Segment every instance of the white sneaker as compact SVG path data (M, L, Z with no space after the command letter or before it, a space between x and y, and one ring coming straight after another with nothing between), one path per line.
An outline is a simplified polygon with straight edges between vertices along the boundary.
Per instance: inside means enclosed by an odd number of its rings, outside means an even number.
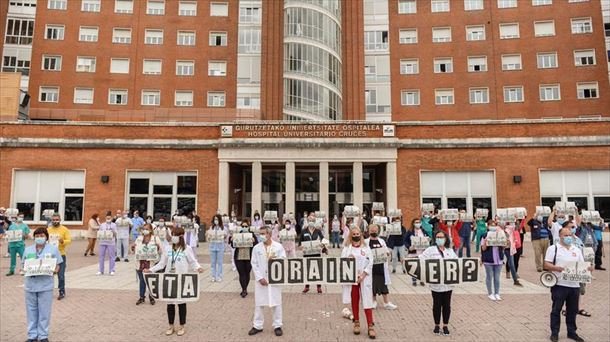
M222 278L219 278L215 281L219 282L222 282Z
M8 254L7 252L4 256L4 258L9 258L10 256L9 252Z
M103 273L98 271L96 274L98 276L103 275Z
M211 278L211 282L213 283L217 281L216 280L215 278Z
M384 303L384 308L388 310L394 310L398 307L396 305L390 302L389 302L385 304Z
M115 274L114 270L113 272L110 272L110 276L114 276Z
M497 301L501 301L502 299L499 294L496 294L495 297L496 302Z
M496 296L494 294L490 294L489 296L488 294L488 298L493 301L496 301Z

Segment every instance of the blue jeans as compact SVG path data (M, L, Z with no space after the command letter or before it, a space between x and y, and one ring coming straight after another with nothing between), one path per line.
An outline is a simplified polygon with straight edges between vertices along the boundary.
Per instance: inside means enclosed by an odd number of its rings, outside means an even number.
M222 250L212 250L210 251L211 263L211 275L213 279L218 279L222 278L223 274L223 257L224 251Z
M137 275L139 280L139 294L140 298L145 298L146 285L145 280L143 274L143 272L139 270L136 270Z
M340 232L336 231L338 232L333 231L332 233L331 231L331 246L333 247L336 245L338 248L340 245L339 237L340 233Z
M462 236L460 238L460 248L458 252L458 256L461 258L463 255L463 250L465 246L466 248L466 255L467 257L471 257L471 244L470 237L466 237Z
M399 261L402 266L403 270L405 270L405 267L402 261L405 257L406 251L404 246L394 246L392 250L392 268L394 272Z
M489 265L485 264L486 278L486 283L487 291L488 295L494 294L499 296L500 292L500 277L502 265ZM493 278L493 285L494 291L492 291L492 276Z
M65 280L66 260L66 255L62 255L62 259L63 261L60 265L59 272L57 273L58 279L58 285L59 293L61 294L65 294Z
M53 295L53 290L48 291L34 292L25 291L25 300L27 317L28 335L28 339L36 340L40 340L48 338L51 313L52 309Z
M516 281L518 278L514 262L514 256L510 255L510 251L508 247L507 249L504 250L505 255L507 259L507 263L506 266L507 272L510 270L513 281Z

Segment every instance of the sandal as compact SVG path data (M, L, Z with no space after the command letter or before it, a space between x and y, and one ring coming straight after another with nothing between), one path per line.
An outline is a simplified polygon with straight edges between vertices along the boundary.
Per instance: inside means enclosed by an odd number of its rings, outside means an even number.
M376 333L373 327L374 324L370 324L368 327L368 337L371 339L376 339Z
M356 335L359 335L360 333L360 325L359 321L354 321L353 333Z
M562 310L561 313L563 316L566 316L566 310Z
M591 314L586 311L587 310L582 309L578 311L578 314L586 317L591 317Z

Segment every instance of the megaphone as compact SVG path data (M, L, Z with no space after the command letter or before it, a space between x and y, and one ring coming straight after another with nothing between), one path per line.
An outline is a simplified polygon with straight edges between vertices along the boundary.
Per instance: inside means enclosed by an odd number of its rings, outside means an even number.
M541 274L540 279L541 283L546 287L550 288L556 285L558 280L556 275L555 274L551 272L546 271Z

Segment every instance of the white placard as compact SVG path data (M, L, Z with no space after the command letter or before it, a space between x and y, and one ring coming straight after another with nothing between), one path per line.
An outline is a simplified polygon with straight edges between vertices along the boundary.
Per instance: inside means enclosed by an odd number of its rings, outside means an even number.
M226 234L224 230L216 229L211 229L208 231L208 235L207 237L209 242L215 243L219 243L224 241Z
M486 243L486 245L490 247L493 246L506 247L508 244L508 240L505 232L503 231L497 230L495 231L488 231L487 235L485 239Z
M516 218L519 219L525 219L525 218L527 215L527 210L523 207L517 207L516 210Z
M147 244L149 245L143 244L139 244L136 249L135 252L135 256L137 261L144 260L157 260L159 257L159 252L156 244L152 243Z
M385 207L383 202L373 202L372 205L372 210L375 211L384 211Z
M18 230L11 230L5 231L5 235L4 237L7 241L8 242L14 242L23 241L23 231L20 229L16 229Z
M326 213L323 211L315 211L314 214L315 217L321 219L325 218L326 217Z
M100 242L104 242L111 241L114 239L114 234L112 230L98 230L97 234L97 238Z
M441 216L443 220L448 221L457 221L459 218L459 210L454 208L450 208L452 209L445 209L441 210Z
M384 225L386 235L402 235L402 229L401 222L393 222Z
M401 209L388 209L388 216L392 218L397 217L402 217L402 213Z
M410 237L411 243L411 247L416 249L417 250L424 250L430 246L430 238L427 236L418 236L414 235Z
M554 207L557 213L557 214L572 215L576 215L577 211L577 207L574 202L569 201L565 202L561 201L556 201L555 203L555 207Z
M303 247L303 255L318 255L322 253L322 245L320 241L318 240L313 240L311 241L305 241L301 242L301 246Z
M459 213L460 220L464 222L472 222L473 220L473 215L472 215L468 213L464 212L465 213Z
M57 246L59 245L59 242L60 234L56 233L50 233L48 243L52 245Z
M595 258L595 252L593 248L591 247L584 247L583 250L583 254L584 260L588 262L593 263Z
M294 242L296 238L296 232L293 230L282 229L279 233L280 242L284 243L285 242Z
M601 217L599 211L593 211L583 210L581 213L581 217L584 222L589 223L596 223L600 221Z
M383 216L373 216L371 221L372 221L371 223L379 225L383 225L388 224L388 220L387 217Z
M538 216L540 215L546 217L550 215L551 211L550 207L546 206L536 206L536 208L535 215Z
M515 222L516 218L516 209L514 208L498 208L496 211L496 217L497 215L499 221L503 223L510 223Z
M233 234L232 241L233 247L236 248L246 248L253 247L253 234L251 233L235 233L237 234Z
M256 235L259 235L260 233L260 227L258 226L250 226L249 231L250 229L250 232Z
M478 219L484 219L486 220L489 214L489 210L485 208L477 208L475 212L475 217Z
M591 283L592 277L591 273L588 268L591 266L590 262L578 262L575 261L571 262L567 262L561 274L561 279L565 281L576 281L580 283Z
M377 248L372 248L371 250L373 257L373 264L382 264L387 262L388 260L388 252L386 247L381 247Z
M432 203L422 203L421 208L422 214L427 214L432 215L434 212L434 204Z
M353 206L345 206L344 209L344 216L347 217L358 217L360 214L360 210L357 206Z
M265 221L269 221L274 222L278 219L277 211L265 211L263 216L263 220Z
M46 258L37 259L35 258L25 259L23 272L24 271L26 277L33 276L53 276L57 263L57 258Z

